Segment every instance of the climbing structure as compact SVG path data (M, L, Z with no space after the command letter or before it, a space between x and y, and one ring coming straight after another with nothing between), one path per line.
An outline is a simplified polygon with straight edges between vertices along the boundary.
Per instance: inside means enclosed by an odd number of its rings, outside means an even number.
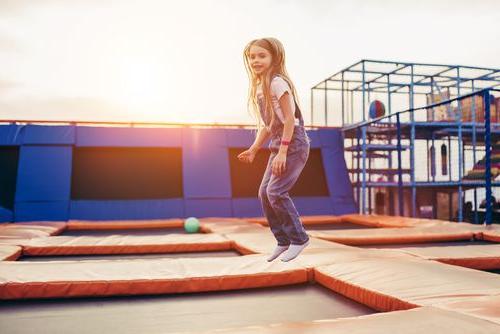
M500 211L496 208L500 206L496 201L500 196L500 105L500 69L452 65L362 60L319 82L311 91L311 123L315 125L340 126L344 135L346 160L360 213L373 213L433 218L480 223L500 222Z

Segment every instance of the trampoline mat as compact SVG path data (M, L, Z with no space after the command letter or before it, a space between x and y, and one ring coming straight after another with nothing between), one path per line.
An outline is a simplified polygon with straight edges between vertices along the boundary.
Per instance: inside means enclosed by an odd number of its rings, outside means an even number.
M212 329L298 321L305 321L360 316L377 312L361 304L357 303L318 284L305 283L288 286L239 290L165 295L95 298L51 299L4 301L0 304L0 322L4 331L10 333L39 333L42 327L46 333L123 333L165 333L181 331L199 331Z
M16 261L32 261L30 262L39 261L72 261L95 260L110 260L131 259L174 258L184 258L207 257L222 257L241 256L241 254L235 251L204 251L200 252L183 252L175 253L153 254L120 254L98 255L72 255L50 256L22 256Z
M343 223L337 223L315 224L309 224L304 226L305 230L340 230L357 229L361 229L378 228L373 226L368 226L357 224L345 222L341 222Z
M492 245L497 243L491 242L474 240L476 241L463 240L465 241L434 242L418 243L391 244L371 245L357 245L354 247L363 248L370 248L389 249L393 249L413 247L421 248L432 247L452 247L474 245Z
M93 230L64 230L59 236L99 236L122 235L150 236L160 235L175 234L188 234L183 228L174 228L140 229L127 229Z

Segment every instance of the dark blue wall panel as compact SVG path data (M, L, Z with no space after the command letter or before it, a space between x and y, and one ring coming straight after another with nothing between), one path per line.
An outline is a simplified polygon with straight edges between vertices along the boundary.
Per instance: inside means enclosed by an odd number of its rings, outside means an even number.
M25 131L23 141L23 145L29 144L38 145L42 144L67 145L73 145L75 142L75 126L50 126L52 127L45 126L31 125L27 125Z
M21 146L18 172L16 198L16 202L41 201L67 201L70 197L72 147L68 146Z
M76 135L76 146L91 146L132 147L182 147L182 128L135 128L91 127L78 127Z
M13 218L13 213L12 211L2 207L0 207L0 223L3 222L12 222Z
M322 146L322 142L320 139L319 132L317 131L308 130L307 133L311 141L310 143L310 147L313 148L318 148Z
M263 212L261 204L259 198L232 198L233 213L235 217L250 217L263 216Z
M228 150L226 144L226 135L224 129L195 129L185 128L183 136L183 173L184 193L185 199L199 198L197 199L216 198L231 198L230 171Z
M59 221L68 219L69 201L42 201L40 202L16 202L15 213L15 221L35 221L40 220Z
M227 146L230 147L249 147L254 142L256 132L248 129L225 129L226 138Z
M0 145L7 146L17 146L21 144L24 137L26 126L24 125L0 125Z
M322 158L333 207L333 213L337 215L357 212L354 201L352 185L350 181L345 161L343 143L343 137L340 129L322 129L318 131L322 145Z
M332 207L332 202L331 198L327 197L297 197L292 199L300 215L330 215L335 213Z
M343 149L342 135L340 129L317 129L316 132L320 142L321 142L321 147L337 148L341 144L340 148Z
M50 126L0 126L0 145L21 145L14 220L26 220L107 219L148 219L195 216L200 217L214 216L223 217L253 217L264 215L258 197L231 199L230 171L227 148L248 148L254 141L255 133L249 129L197 128L134 128ZM184 197L176 199L114 201L70 201L72 145L95 147L181 147L183 151L183 181ZM339 129L308 130L312 148L321 148L326 177L331 197L296 197L294 201L301 215L342 214L356 212L351 185L345 165L342 134ZM12 219L12 214L0 210L0 221Z
M185 199L185 216L204 217L231 217L232 215L231 199Z
M184 217L184 201L181 199L166 199L164 200L142 200L120 201L71 201L70 210L70 219L92 220L147 219L155 219L177 217Z

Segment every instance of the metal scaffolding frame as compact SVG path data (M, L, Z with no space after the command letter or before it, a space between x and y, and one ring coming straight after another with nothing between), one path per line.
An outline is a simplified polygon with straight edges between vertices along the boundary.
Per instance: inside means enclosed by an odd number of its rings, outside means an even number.
M472 144L473 165L477 163L477 149L484 146L486 163L486 175L491 175L489 158L491 147L491 136L497 139L500 129L496 124L490 124L490 111L489 102L484 102L484 123L476 122L475 96L480 96L485 101L489 101L490 96L500 84L500 69L455 65L414 63L371 60L361 60L318 83L311 90L311 126L319 109L324 113L324 125L329 126L330 109L334 106L335 115L341 114L341 123L346 139L351 139L353 156L356 151L357 169L354 176L357 190L357 199L362 213L371 212L371 206L367 207L366 190L372 187L378 187L382 184L367 179L367 171L371 170L372 159L384 158L388 159L388 171L393 170L392 154L371 154L377 151L397 151L397 167L398 183L388 182L385 186L398 186L399 213L403 212L402 205L403 187L410 187L412 196L411 216L416 216L416 188L422 186L452 187L457 189L459 197L458 221L462 221L462 199L464 188L474 188L474 206L477 212L477 187L486 187L486 222L491 224L491 186L499 186L498 182L491 182L491 178L487 177L481 182L464 182L465 170L464 153L467 140ZM458 180L452 180L451 171L451 159L448 159L450 181L436 183L434 178L425 182L417 182L415 176L415 144L417 139L424 139L433 143L436 138L447 138L451 148L451 137L458 143L458 161L462 163L458 168ZM446 122L433 120L422 122L416 120L415 116L424 109L429 110L446 104L449 109L453 102L457 105L456 119ZM368 107L374 94L385 96L387 115L373 120L369 119ZM370 146L370 139L374 127L393 127L392 132L387 129L389 143L383 148ZM473 122L463 122L461 101L465 98L472 98ZM402 170L402 151L409 151L409 167L410 182L403 183ZM394 113L393 98L396 94L407 96L407 106ZM415 96L430 96L431 100L416 109ZM434 99L435 93L448 92L448 100L435 103ZM315 108L315 95L319 93L325 102L320 108ZM341 96L334 100L329 95L331 91L339 92ZM354 107L355 93L358 104L356 112ZM402 140L406 140L409 145L402 145ZM478 223L478 218L476 213L474 222ZM396 139L396 145L391 144Z

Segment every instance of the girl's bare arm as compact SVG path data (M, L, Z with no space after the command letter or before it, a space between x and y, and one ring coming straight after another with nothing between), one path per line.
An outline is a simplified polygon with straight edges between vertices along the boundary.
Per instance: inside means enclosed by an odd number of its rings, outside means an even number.
M282 140L290 141L293 135L294 129L294 124L295 120L292 111L292 107L290 103L290 100L288 92L285 92L282 96L279 101L280 106L283 112L284 118L284 124ZM288 148L289 147L285 145L281 145L278 153L283 153L286 155Z

